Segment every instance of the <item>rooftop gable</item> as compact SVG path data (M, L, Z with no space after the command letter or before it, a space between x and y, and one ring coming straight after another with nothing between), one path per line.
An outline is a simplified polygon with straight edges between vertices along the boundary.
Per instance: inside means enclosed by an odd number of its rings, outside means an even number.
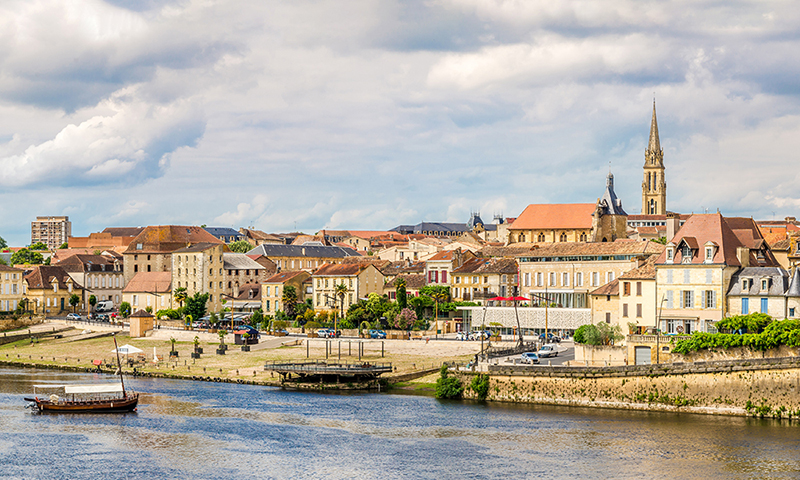
M597 205L590 203L584 204L530 204L508 228L510 230L567 229L592 229L592 216Z

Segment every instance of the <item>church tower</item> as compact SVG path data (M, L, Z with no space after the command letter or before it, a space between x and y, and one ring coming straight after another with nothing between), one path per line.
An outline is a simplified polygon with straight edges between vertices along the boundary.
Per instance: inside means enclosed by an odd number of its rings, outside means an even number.
M660 145L656 115L655 100L654 100L648 148L645 152L644 177L642 187L642 214L649 215L666 215L666 189L665 170L663 162L663 151Z

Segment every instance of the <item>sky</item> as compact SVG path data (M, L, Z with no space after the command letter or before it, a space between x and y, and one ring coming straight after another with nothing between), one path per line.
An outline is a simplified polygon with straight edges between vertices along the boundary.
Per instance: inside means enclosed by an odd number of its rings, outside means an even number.
M466 222L474 210L488 222L496 213L515 218L529 203L589 203L602 195L609 169L614 172L616 191L629 214L640 213L642 172L654 97L666 170L669 210L685 213L721 210L724 215L769 219L800 215L800 81L800 10L791 2L609 0L604 2L535 0L324 1L6 0L0 3L0 196L0 235L15 247L30 244L30 223L38 215L69 215L76 237L109 227L172 224L247 227L273 232L343 229L379 230L424 221Z

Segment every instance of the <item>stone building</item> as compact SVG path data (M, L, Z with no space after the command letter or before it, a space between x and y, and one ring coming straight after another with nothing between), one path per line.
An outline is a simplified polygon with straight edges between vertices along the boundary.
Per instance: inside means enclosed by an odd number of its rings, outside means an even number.
M324 265L314 272L311 277L313 292L313 305L316 310L333 310L340 311L341 307L340 303L343 303L344 312L360 299L366 299L371 292L382 295L385 282L385 276L373 263L352 263L350 264L330 264ZM345 285L347 290L342 300L337 294L336 289L337 285Z
M85 304L89 304L89 296L94 295L97 301L112 301L115 308L118 308L121 302L122 291L125 286L125 282L122 259L112 255L87 255L77 254L60 261L54 265L62 267L75 282L84 286L84 297L81 301Z
M745 315L758 312L768 314L776 319L783 319L787 317L787 292L790 278L788 272L782 267L744 267L731 277L730 287L727 293L728 315Z
M24 270L9 266L0 264L0 312L12 312L16 310L23 297L23 280Z
M127 302L131 305L132 311L145 310L150 307L154 314L160 310L175 308L181 306L173 300L172 286L171 279L171 272L138 272L126 285L122 292L122 301Z
M172 252L199 243L223 244L223 242L207 232L202 227L169 225L167 226L148 226L138 235L134 239L123 253L124 262L124 272L126 284L139 272L172 272Z
M264 315L274 315L279 311L284 310L283 299L284 290L286 286L291 286L295 288L298 302L303 302L306 297L306 293L304 287L304 283L311 277L310 273L303 271L283 271L275 274L266 280L262 285L261 302Z
M663 161L663 149L661 149L656 115L655 101L654 100L648 147L645 152L644 177L642 185L642 209L641 211L643 215L666 215L667 211L666 204L666 188L665 169Z
M513 296L515 288L518 284L517 280L518 266L515 259L507 258L478 258L469 258L459 267L452 271L451 294L453 301L471 301L486 305L488 298Z
M27 308L35 314L43 314L51 316L72 312L74 308L68 303L71 296L76 294L83 299L83 286L74 281L64 269L58 266L51 266L37 265L23 278L23 289L29 303ZM87 309L84 304L79 303L75 308L79 311Z

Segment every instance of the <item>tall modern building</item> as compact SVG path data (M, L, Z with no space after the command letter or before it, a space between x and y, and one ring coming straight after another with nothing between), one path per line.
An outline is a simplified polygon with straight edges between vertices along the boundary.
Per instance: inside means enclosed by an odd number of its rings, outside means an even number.
M666 215L666 188L665 169L663 161L663 151L660 146L658 127L657 123L655 102L654 100L648 148L645 153L644 176L642 186L642 215Z
M71 223L68 216L38 216L34 222L31 222L31 244L41 242L47 245L49 249L56 249L61 245L66 242L71 235Z

